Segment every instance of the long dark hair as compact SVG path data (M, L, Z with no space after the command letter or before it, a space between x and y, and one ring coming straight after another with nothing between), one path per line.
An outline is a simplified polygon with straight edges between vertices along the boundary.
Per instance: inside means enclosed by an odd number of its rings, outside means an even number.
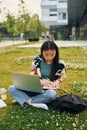
M43 51L48 50L56 50L56 54L53 60L51 73L50 78L51 81L54 81L55 79L55 74L58 68L59 60L59 51L58 47L55 43L54 41L49 40L47 41L46 41L42 44L41 49L41 54L44 59L43 55Z

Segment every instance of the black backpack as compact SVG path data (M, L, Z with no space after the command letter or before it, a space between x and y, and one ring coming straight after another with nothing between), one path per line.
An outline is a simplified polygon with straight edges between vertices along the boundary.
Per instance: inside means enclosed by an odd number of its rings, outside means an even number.
M86 100L79 96L74 94L70 94L62 96L56 98L56 99L52 101L52 106L56 108L61 112L65 112L63 111L73 114L77 114L81 112L87 108L87 100Z

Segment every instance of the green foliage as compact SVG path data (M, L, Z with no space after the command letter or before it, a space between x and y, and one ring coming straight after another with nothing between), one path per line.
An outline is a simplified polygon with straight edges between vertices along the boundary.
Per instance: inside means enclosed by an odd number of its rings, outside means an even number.
M27 32L30 34L30 33L32 34L36 34L39 38L41 33L42 32L46 32L47 29L48 31L48 27L47 27L40 22L39 17L37 14L35 14L32 16L31 17L30 13L26 8L26 4L24 0L19 0L20 3L18 5L18 13L19 11L18 17L14 18L16 17L10 12L9 11L6 15L6 21L2 23L1 22L0 24L2 24L2 25L1 29L3 27L8 31L5 33L9 33L11 37L12 35L14 41L14 37L20 35L21 33L25 34L25 35L24 34L25 38L27 37L25 36ZM2 34L2 32L0 35L1 38ZM36 37L35 40L36 42Z
M62 34L59 32L58 33L58 40L63 40Z
M39 36L41 32L41 24L39 20L39 18L37 14L34 14L31 18L28 24L29 32L32 34L37 34L37 36Z
M17 19L18 26L17 24L18 28L19 31L20 29L20 33L27 33L25 32L29 31L28 25L30 18L30 14L26 8L25 1L24 0L20 0L20 4L18 5L19 7L19 15Z
M19 34L19 32L17 28L17 23L15 17L10 13L8 13L6 17L7 18L6 25L7 31L9 32L11 36L15 36L15 35Z

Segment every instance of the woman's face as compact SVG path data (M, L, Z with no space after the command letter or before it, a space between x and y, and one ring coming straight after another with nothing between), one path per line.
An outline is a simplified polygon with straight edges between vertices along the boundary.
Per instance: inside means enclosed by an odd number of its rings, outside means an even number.
M54 58L55 58L56 52L56 50L44 50L42 53L45 60L47 64L51 64L52 63Z

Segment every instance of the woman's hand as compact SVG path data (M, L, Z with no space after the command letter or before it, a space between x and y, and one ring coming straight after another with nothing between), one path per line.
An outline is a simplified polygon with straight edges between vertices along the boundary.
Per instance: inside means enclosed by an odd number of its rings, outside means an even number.
M52 81L46 80L44 80L40 79L40 81L41 85L49 87L53 87L51 86L54 85Z
M45 88L49 88L50 89L51 88L56 89L60 87L59 83L56 81L53 82L49 80L44 80L40 79L40 82L44 89Z
M61 81L58 80L54 81L54 83L57 89L61 88L60 87L60 82Z

